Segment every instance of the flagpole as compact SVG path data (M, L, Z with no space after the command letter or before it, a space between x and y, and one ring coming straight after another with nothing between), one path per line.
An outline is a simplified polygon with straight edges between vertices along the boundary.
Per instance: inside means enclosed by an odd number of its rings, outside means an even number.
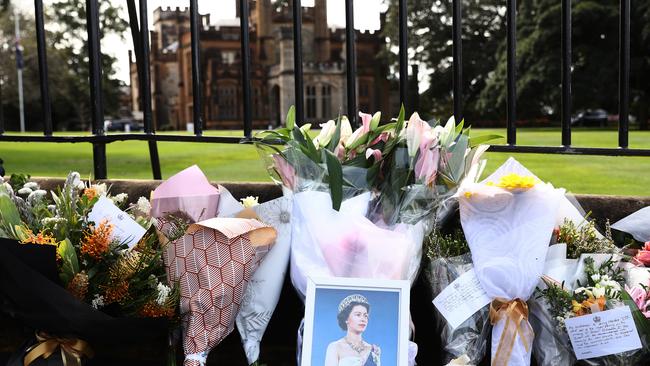
M20 42L20 37L19 14L17 8L14 8L15 28L15 35L16 39L15 43L16 53L16 59L18 82L19 105L20 113L20 131L24 133L25 131L24 107L23 90L23 77L22 72L23 67L22 52Z

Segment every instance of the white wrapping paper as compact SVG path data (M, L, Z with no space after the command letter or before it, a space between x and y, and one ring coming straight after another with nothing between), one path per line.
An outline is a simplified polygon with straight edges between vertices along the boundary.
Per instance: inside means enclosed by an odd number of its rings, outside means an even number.
M279 300L288 265L291 239L291 217L292 201L289 195L252 207L261 221L275 228L278 234L275 244L266 256L249 283L244 296L242 305L236 319L236 324L240 334L249 365L259 359L260 343L277 304Z
M650 241L650 207L646 207L639 210L620 220L611 226L614 229L631 234L635 239L641 242L645 242Z
M489 297L509 300L519 299L526 301L532 294L543 271L549 242L556 223L558 209L564 197L564 189L556 189L550 184L538 183L530 189L509 191L498 187L486 186L486 182L498 182L500 177L512 173L524 176L533 175L511 157L505 164L483 182L462 184L459 193L461 223L471 251L476 274ZM508 365L530 365L532 343L526 350L521 337L517 334ZM492 333L492 358L494 358L507 320L503 318L494 325Z

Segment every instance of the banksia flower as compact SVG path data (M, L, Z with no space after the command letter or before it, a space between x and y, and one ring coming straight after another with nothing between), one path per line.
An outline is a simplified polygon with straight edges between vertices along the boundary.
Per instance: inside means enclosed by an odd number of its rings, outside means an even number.
M175 315L175 308L163 305L162 306L154 302L149 302L144 305L140 311L140 316L150 318L157 318L162 317L173 318Z
M104 298L104 303L107 304L118 302L121 302L127 298L129 290L129 282L122 280L124 281L115 282L112 286L108 286Z
M108 252L111 241L111 236L113 229L113 225L108 224L105 220L96 227L91 227L90 233L86 233L82 242L81 249L81 253L89 256L95 259L99 259L107 252Z
M83 271L76 274L68 284L67 289L74 297L82 301L84 300L87 294L88 290L89 279L87 274Z

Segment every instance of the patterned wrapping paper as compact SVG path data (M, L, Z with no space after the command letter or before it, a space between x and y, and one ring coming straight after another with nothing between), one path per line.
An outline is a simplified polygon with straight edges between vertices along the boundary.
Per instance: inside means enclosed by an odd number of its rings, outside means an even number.
M247 285L276 236L276 230L254 219L224 218L214 218L191 225L182 237L168 244L164 257L170 283L178 282L180 289L180 307L183 329L183 343L186 356L185 366L204 365L210 350L222 341L234 328L234 321L242 301ZM158 230L163 233L168 233L175 229L173 223L162 218L158 223Z

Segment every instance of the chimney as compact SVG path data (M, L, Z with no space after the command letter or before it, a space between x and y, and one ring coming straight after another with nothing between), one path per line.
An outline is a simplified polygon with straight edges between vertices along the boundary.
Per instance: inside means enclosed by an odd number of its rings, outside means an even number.
M327 4L326 0L315 0L314 9L314 37L316 52L316 61L324 62L330 59L330 38L327 20Z

